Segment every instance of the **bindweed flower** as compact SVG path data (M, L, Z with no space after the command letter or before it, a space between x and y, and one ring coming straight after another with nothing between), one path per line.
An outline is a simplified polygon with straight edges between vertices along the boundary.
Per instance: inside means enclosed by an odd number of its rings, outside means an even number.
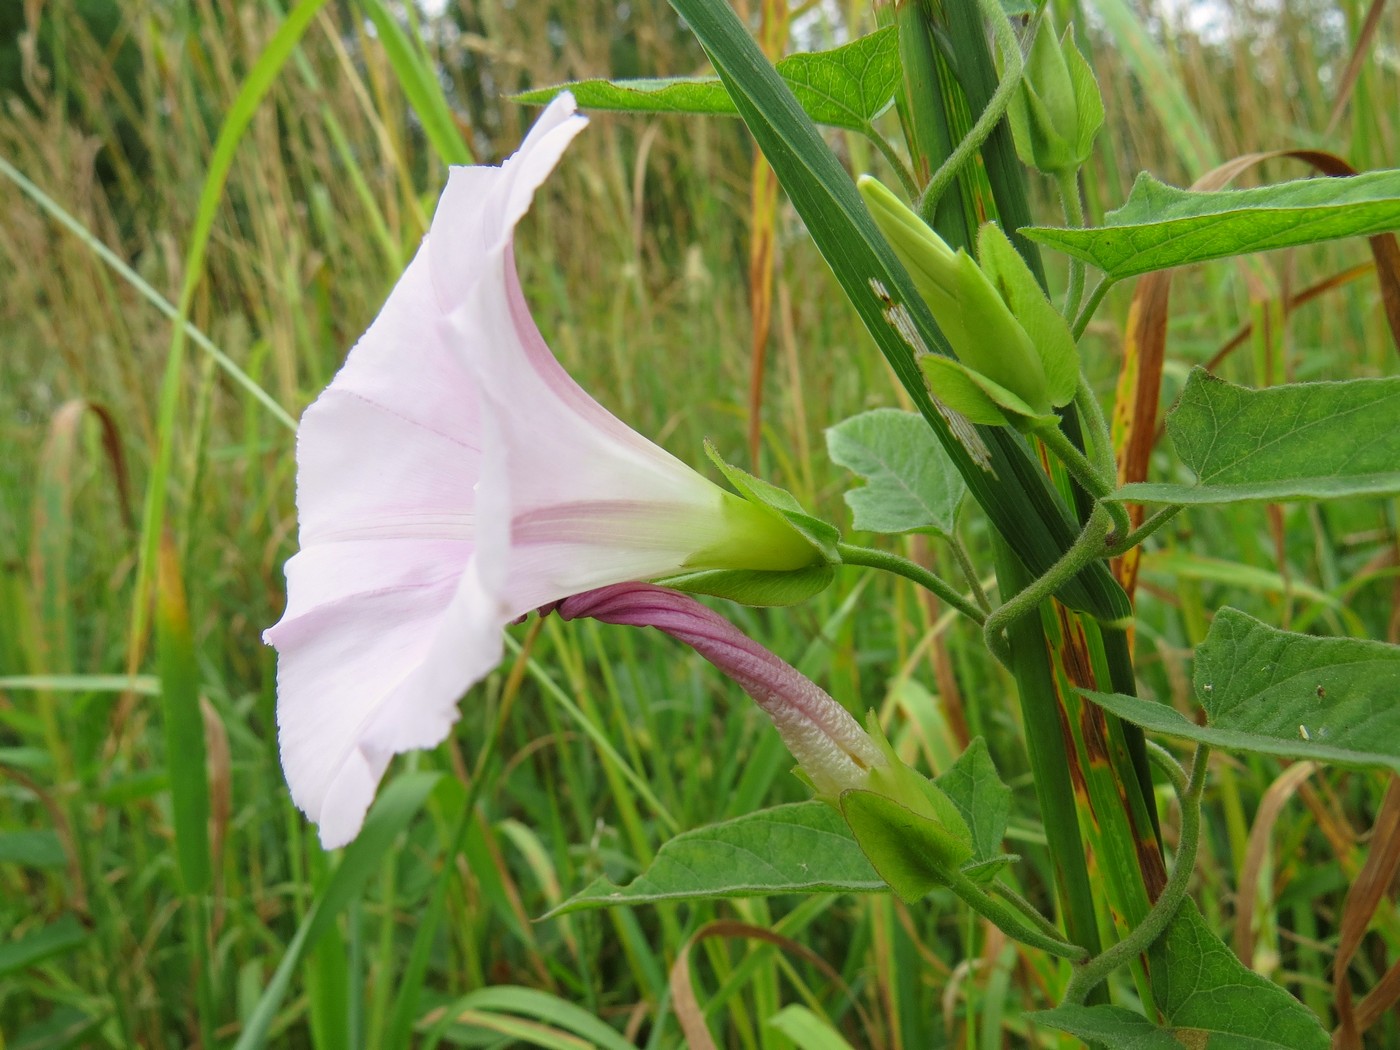
M569 597L552 608L565 620L587 617L611 624L655 628L690 646L744 689L768 715L815 792L834 803L842 792L867 785L873 772L887 765L887 756L845 708L816 684L719 615L686 594L646 584L620 584Z
M955 251L882 183L867 175L858 180L859 189L880 229L906 268L957 358L927 353L919 362L932 392L944 403L975 423L1029 427L1058 425L1052 410L1072 401L1078 384L1078 356L1072 334L1006 236L991 222L978 231L979 262L962 250Z
M1021 82L1011 100L1007 114L1018 156L1024 163L1048 174L1072 173L1091 156L1093 142L1104 121L1105 111L1094 73L1074 42L1072 25L1057 39L1053 23L1048 21L1036 34Z
M585 122L566 93L546 108L518 152L500 166L454 167L423 245L330 385L305 412L297 435L299 552L287 562L288 604L282 620L263 635L278 651L278 726L282 763L295 803L315 822L328 849L356 836L386 765L395 753L436 746L448 735L462 694L499 664L504 626L541 605L606 584L712 570L782 573L808 569L823 556L775 510L729 494L615 418L574 382L551 355L528 311L512 258L513 234L538 188Z

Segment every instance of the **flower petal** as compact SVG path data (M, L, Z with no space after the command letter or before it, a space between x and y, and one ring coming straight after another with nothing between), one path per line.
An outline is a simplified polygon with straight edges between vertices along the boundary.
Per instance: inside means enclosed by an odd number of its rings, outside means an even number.
M548 176L571 141L587 124L587 118L577 115L573 96L563 92L554 99L537 120L519 150L499 167L457 167L450 170L448 183L437 208L428 239L434 285L442 311L450 312L462 306L475 283L494 265L495 254L508 248L515 227L530 207L534 193Z

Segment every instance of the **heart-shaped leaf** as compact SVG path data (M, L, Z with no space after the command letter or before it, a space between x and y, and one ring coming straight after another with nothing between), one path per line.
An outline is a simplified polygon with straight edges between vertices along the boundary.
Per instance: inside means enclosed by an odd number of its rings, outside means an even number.
M867 892L887 889L885 884L873 870L840 815L827 804L815 800L773 808L682 833L663 844L648 869L624 887L599 878L559 906L551 915L621 904L632 905L666 900L735 897L800 892L838 891Z
M1212 1050L1327 1050L1331 1040L1312 1012L1284 989L1245 967L1210 929L1192 900L1186 899L1163 936L1148 951L1148 965L1155 1002L1168 1024L1160 1028L1133 1012L1114 1006L1068 1006L1032 1014L1037 1021L1059 1030L1121 1050L1180 1050L1193 1047Z

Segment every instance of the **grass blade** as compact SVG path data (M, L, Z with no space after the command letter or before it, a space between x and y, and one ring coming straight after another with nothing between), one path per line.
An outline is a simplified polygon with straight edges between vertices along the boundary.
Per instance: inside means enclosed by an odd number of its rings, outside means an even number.
M358 837L345 851L340 863L313 904L288 946L281 962L250 1015L233 1050L251 1050L266 1046L272 1025L303 958L335 919L358 895L371 875L379 870L394 841L418 812L442 776L434 772L418 772L397 777L381 791Z

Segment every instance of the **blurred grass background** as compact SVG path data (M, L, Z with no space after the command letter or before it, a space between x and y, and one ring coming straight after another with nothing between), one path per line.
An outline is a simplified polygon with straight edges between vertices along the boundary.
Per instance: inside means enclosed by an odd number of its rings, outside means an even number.
M586 623L516 629L521 654L469 698L455 738L435 753L400 760L404 810L379 853L327 857L288 800L276 759L272 654L258 636L281 613L281 564L294 548L292 431L197 345L186 349L172 427L159 420L170 320L9 178L0 179L0 1022L0 1047L369 1046L605 1045L590 1016L638 1047L681 1045L670 967L690 956L700 1002L723 1046L797 1046L773 1016L798 1003L857 1047L1061 1046L1022 1015L1052 1000L1059 976L935 895L913 910L886 898L817 897L538 917L599 874L629 879L673 832L804 795L766 721L706 666L657 638ZM442 130L412 108L414 67L451 107L457 146L490 163L513 151L533 116L502 95L571 78L701 73L705 61L670 8L654 0L460 1L439 12L341 1L320 10L257 110L232 162L189 320L293 418L328 381L416 248L445 177ZM536 316L562 363L626 421L695 464L707 436L732 460L745 461L751 363L748 271L751 147L738 121L598 115L538 199L517 253ZM190 234L223 117L287 14L277 0L6 0L0 7L0 154L169 302L181 299ZM1110 113L1088 184L1091 217L1119 204L1139 168L1184 186L1222 159L1283 145L1328 148L1360 168L1396 166L1400 117L1400 11L1385 10L1348 105L1333 122L1334 103L1367 8L1358 2L1105 3L1056 5L1084 31ZM1145 686L1163 700L1186 702L1190 649L1225 602L1293 627L1398 640L1396 507L1375 503L1185 515L1144 561L1138 659ZM1046 900L1045 871L1010 687L973 635L905 586L847 572L820 599L792 611L731 613L855 710L879 709L900 749L937 772L978 732L1019 794L1012 832L1026 891ZM1236 950L1331 1021L1330 964L1343 894L1359 868L1384 785L1382 777L1303 770L1262 759L1221 764L1196 897ZM1364 273L1284 317L1287 296L1369 258L1359 243L1196 268L1177 278L1169 346L1168 391L1252 319L1257 330L1220 370L1241 381L1394 373L1374 279ZM894 385L796 222L779 212L775 303L762 401L760 471L844 527L847 476L825 458L822 429L861 409L898 402ZM190 697L203 715L171 735L160 699L153 643L133 620L142 500L163 450L170 455L167 525L188 598ZM169 790L194 733L204 746L213 878L205 891L190 890ZM1131 288L1112 293L1085 343L1089 373L1107 400L1117 376ZM828 46L870 26L866 4L804 4L793 33L802 48ZM1400 919L1385 901L1353 967L1361 993L1400 955ZM357 893L319 924L281 986L275 976L304 923L347 886L352 865ZM464 850L443 863L468 782L479 792ZM407 67L369 16L386 12L403 28ZM498 758L478 769L482 741L504 710ZM713 920L736 919L792 939L769 944ZM1376 1048L1400 1044L1393 1015L1367 1036ZM870 165L864 143L833 137L841 156ZM839 982L800 957L796 943L831 963ZM1268 180L1306 173L1278 160L1261 169ZM964 528L975 549L987 539L972 513ZM1050 187L1035 185L1052 222Z

